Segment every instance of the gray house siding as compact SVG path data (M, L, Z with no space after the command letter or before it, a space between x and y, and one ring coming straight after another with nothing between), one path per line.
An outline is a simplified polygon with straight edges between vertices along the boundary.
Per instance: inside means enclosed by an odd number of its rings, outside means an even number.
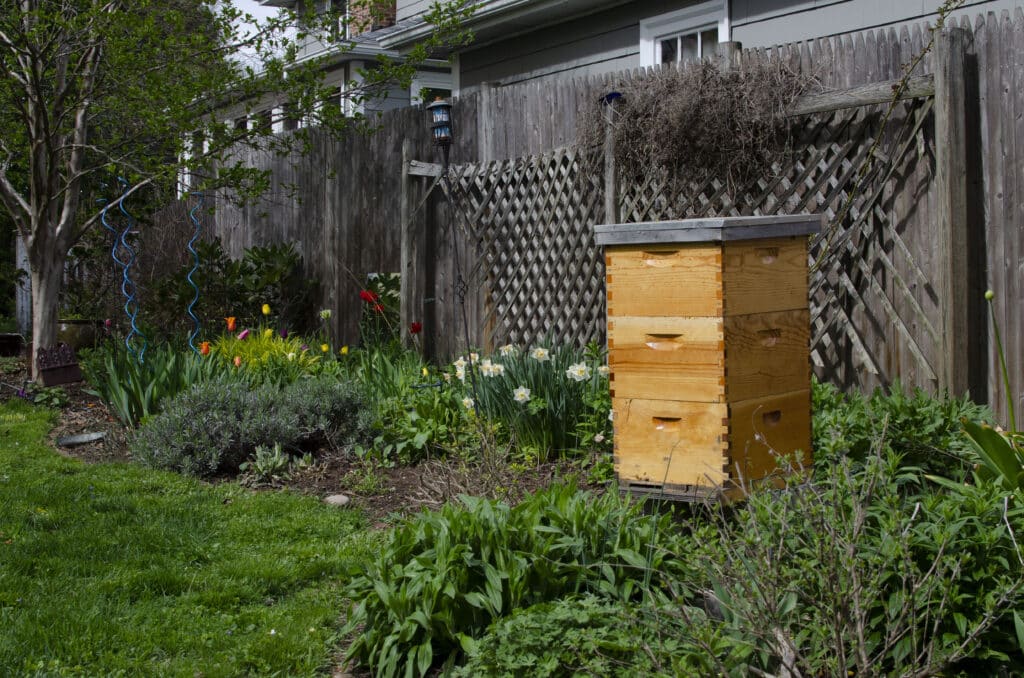
M459 53L459 89L470 92L485 81L503 85L549 77L576 77L640 67L639 25L641 20L676 10L696 3L677 0L640 0L526 32L520 31L506 38L470 48ZM763 47L853 32L885 26L901 26L935 19L941 0L730 0L729 5L731 39L749 47ZM974 17L979 14L1024 6L1024 0L968 0L954 15ZM426 0L412 0L398 5L399 13L425 9Z
M634 68L639 65L639 23L642 18L665 13L693 3L665 0L641 0L562 22L503 40L467 50L460 54L460 87L466 91L489 81L507 84L545 77L574 77Z

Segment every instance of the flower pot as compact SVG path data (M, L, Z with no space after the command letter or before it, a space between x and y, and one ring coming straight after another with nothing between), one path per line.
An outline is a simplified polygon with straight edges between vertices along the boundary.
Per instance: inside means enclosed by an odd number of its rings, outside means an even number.
M58 321L57 334L57 342L67 344L77 351L82 348L95 346L98 338L98 322L91 320L67 319Z

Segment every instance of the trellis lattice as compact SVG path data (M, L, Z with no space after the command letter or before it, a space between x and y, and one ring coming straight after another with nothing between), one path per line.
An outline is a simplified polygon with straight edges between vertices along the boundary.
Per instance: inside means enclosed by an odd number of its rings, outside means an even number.
M593 240L593 225L602 219L603 191L600 177L589 176L580 171L580 152L563 148L547 155L457 168L453 181L463 225L474 237L479 249L478 272L485 280L485 343L492 346L508 343L526 345L544 340L579 345L604 336L604 262Z
M932 98L898 102L885 121L885 105L794 118L791 147L774 165L772 175L738 188L714 179L701 183L675 181L660 171L622 179L618 188L621 222L637 222L713 216L771 215L785 213L826 213L827 230L812 241L810 293L813 362L819 375L842 387L887 385L897 373L919 383L937 382L940 304L929 276L930 236L907 229L911 214L927 209L932 197L934 156ZM491 346L506 342L526 344L545 338L581 345L604 337L604 266L600 250L593 243L593 225L603 221L604 177L584 169L578 150L560 150L548 155L456 168L455 181L463 227L476 237L486 298L485 339Z
M797 118L791 136L793 143L783 162L774 163L772 176L737 188L713 179L702 184L671 181L664 173L654 172L620 186L622 221L633 222L701 217L825 213L828 218L827 230L812 242L812 273L810 285L812 332L812 359L818 374L841 386L872 387L891 383L894 374L912 375L915 382L937 384L940 305L923 262L933 247L928 234L906 232L903 222L910 211L927 209L933 177L933 98L906 100L895 105L887 122L883 105Z

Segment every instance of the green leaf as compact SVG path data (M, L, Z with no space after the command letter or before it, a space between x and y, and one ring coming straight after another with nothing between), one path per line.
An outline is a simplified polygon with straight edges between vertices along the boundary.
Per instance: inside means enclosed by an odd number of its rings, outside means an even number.
M1017 610L1013 610L1013 615L1015 631L1019 649L1024 651L1024 622Z
M417 666L420 676L423 676L427 674L431 667L433 662L433 649L429 638L427 641L420 645L418 649Z

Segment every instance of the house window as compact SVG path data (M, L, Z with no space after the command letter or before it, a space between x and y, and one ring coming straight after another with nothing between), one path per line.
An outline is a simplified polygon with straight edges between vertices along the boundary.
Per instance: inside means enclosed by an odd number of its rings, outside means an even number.
M729 40L729 25L725 0L713 0L692 5L680 10L642 20L640 24L640 54L642 66L689 61L713 56L719 43Z

